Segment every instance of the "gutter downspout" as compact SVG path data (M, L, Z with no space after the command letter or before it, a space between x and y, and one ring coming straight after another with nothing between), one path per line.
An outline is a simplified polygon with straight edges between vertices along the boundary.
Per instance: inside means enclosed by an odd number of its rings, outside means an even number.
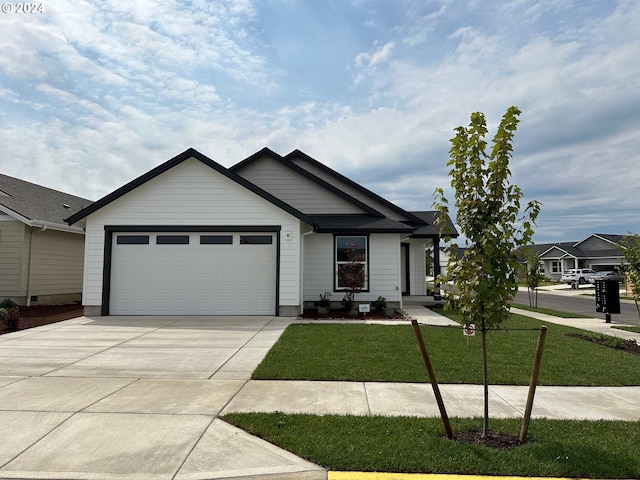
M33 250L33 237L34 233L44 232L47 228L47 225L42 225L39 230L34 231L33 228L37 228L33 225L30 229L29 248L29 261L27 275L26 303L26 307L31 306L31 299L32 277L32 272Z
M302 314L304 309L304 262L305 264L304 257L304 251L305 237L311 234L316 233L314 229L309 231L302 234L301 238L300 253L301 257L300 266L300 297L299 314Z

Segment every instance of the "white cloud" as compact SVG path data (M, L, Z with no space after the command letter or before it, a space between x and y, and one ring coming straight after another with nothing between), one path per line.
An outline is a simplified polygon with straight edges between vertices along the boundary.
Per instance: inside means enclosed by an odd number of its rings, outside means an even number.
M621 225L640 231L640 221L634 201L639 187L638 152L640 48L640 6L635 1L621 1L605 15L593 14L594 5L559 1L518 0L496 6L481 2L438 1L400 5L399 22L381 33L387 19L368 10L348 24L359 27L351 65L335 64L332 58L317 58L317 69L308 76L356 72L350 91L319 95L309 86L309 95L301 102L286 81L290 72L279 72L260 33L271 25L262 24L251 1L191 2L66 2L51 0L44 16L1 16L0 90L2 172L92 198L100 196L191 146L227 166L266 146L284 154L297 147L410 209L431 209L433 188L448 185L446 162L454 126L467 123L471 111L485 111L492 131L506 108L514 103L524 111L517 135L513 175L528 196L544 201L539 230L551 236L562 215L580 226L562 226L570 240L576 228ZM590 193L604 183L609 190L594 200ZM615 211L599 205L598 200L614 203Z

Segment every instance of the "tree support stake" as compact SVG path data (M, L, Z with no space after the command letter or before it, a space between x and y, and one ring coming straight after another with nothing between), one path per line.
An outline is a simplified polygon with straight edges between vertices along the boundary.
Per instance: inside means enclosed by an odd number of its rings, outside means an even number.
M533 369L531 377L527 401L523 421L519 438L520 443L522 444L526 443L533 405L535 393L540 367L543 350L547 329L543 324L540 329Z
M444 426L447 438L452 439L453 435L452 429L449 420L440 392L436 377L430 361L418 322L414 319L411 323L415 334L430 381L437 403Z

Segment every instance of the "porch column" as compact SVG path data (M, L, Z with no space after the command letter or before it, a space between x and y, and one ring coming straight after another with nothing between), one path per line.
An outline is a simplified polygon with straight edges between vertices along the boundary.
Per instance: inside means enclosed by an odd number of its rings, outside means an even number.
M434 248L433 261L434 278L438 279L437 278L441 273L441 269L439 255L439 236L432 239ZM440 286L437 280L434 282L436 287Z

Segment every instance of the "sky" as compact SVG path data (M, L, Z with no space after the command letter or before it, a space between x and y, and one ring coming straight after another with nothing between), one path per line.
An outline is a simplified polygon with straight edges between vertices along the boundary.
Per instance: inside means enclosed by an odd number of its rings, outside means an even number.
M580 241L592 233L622 234L640 231L640 4L635 0L198 0L188 1L44 0L33 13L18 13L18 2L3 3L0 15L0 173L95 200L191 147L228 168L266 146L283 156L297 148L407 210L433 210L434 189L441 187L453 202L447 163L455 127L468 124L472 111L486 114L490 140L506 109L514 104L522 110L511 162L511 181L522 189L525 202L535 199L543 203L533 238L536 243Z

